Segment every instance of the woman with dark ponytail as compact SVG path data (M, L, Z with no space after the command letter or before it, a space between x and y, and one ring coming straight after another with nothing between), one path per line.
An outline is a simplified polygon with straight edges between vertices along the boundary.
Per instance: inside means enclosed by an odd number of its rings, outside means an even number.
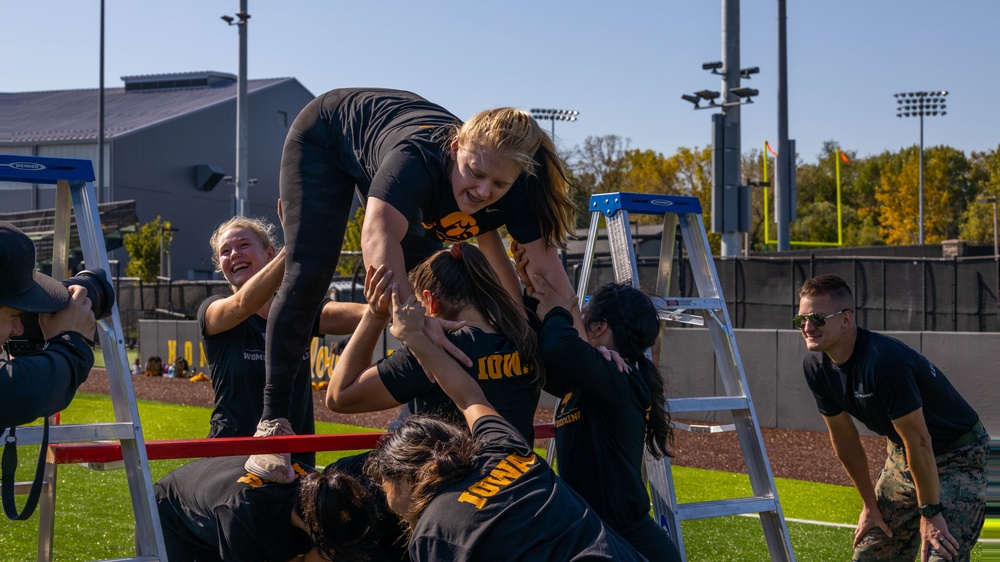
M645 294L628 284L606 284L592 297L583 310L584 332L575 328L569 311L578 306L576 296L562 296L540 277L526 278L523 252L516 252L519 273L529 295L538 301L536 313L541 320L539 344L547 371L546 391L562 399L555 413L556 450L559 474L594 508L597 514L649 560L680 560L679 552L667 532L649 516L650 499L642 477L643 446L657 459L669 454L668 445L672 440L670 417L666 410L663 380L657 368L644 354L659 336L659 323L655 307ZM625 364L623 369L603 356L598 347L617 352Z
M483 388L424 334L425 310L413 295L401 303L398 288L392 285L392 334L401 340L453 400L469 432L437 419L418 415L410 417L371 454L366 465L367 475L385 491L389 507L406 521L408 553L413 562L438 561L545 560L572 561L578 560L632 562L646 560L603 522L581 497L555 475L516 429L501 416L484 395Z
M447 250L441 250L417 266L410 274L408 282L431 316L462 328L447 335L451 343L472 359L472 366L465 369L469 377L479 383L490 400L530 443L534 440L533 421L544 374L538 354L537 336L528 324L521 304L516 302L498 281L487 259L477 247L466 243L457 243ZM347 413L378 411L409 403L414 414L435 414L460 422L461 416L453 403L405 346L373 366L371 360L376 345L390 317L388 286L395 281L392 270L369 266L365 282L365 295L369 304L355 332L334 368L326 395L326 404L333 411Z

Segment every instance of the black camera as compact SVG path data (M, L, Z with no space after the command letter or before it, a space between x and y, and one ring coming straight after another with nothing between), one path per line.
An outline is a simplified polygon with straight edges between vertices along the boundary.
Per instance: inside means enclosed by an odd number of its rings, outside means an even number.
M110 316L115 300L114 291L105 271L99 268L81 271L78 275L66 279L61 282L67 289L71 286L81 286L87 290L87 296L91 300L92 308L95 318L99 320ZM23 312L19 316L24 329L24 333L17 338L10 339L4 346L10 356L24 355L39 351L43 347L45 339L38 322L38 314ZM81 334L89 340L94 334Z

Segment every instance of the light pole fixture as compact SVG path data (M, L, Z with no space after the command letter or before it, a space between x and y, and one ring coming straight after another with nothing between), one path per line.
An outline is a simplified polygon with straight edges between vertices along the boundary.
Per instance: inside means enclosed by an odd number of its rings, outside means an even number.
M717 101L722 96L721 92L707 89L694 92L690 94L682 94L681 98L693 104L695 110L715 108L723 108L753 103L752 98L760 94L757 89L742 87L729 88L729 92L739 99L733 102ZM716 75L725 75L722 62L708 62L702 64L702 68ZM759 67L751 67L740 70L740 77L750 79L753 74L759 73ZM700 102L707 102L703 107Z
M947 91L918 92L904 92L893 94L897 102L897 117L919 117L920 121L919 179L918 193L919 201L919 244L924 245L924 180L923 176L924 168L923 158L924 146L924 128L923 121L925 116L946 115L946 101Z
M723 1L723 60L702 63L702 69L721 78L721 87L717 90L704 89L681 95L681 99L692 104L694 110L715 109L720 110L712 114L712 177L711 206L712 232L721 234L721 256L737 256L741 242L738 233L744 233L744 243L749 239L745 234L750 231L750 187L742 184L739 159L740 147L740 106L753 102L752 98L760 93L757 89L741 87L740 80L759 73L759 67L740 68L739 47L739 21L738 2ZM744 244L744 256L748 251L748 244Z
M1000 257L1000 244L998 240L998 200L997 196L991 196L989 197L981 198L977 200L978 203L985 204L991 203L993 207L993 227L994 249L994 257Z
M248 190L245 183L248 173L248 133L247 88L247 45L248 21L250 17L247 7L247 0L240 0L240 11L235 14L235 18L225 14L220 18L230 26L237 25L239 32L239 51L237 97L236 165L235 180L235 215L244 215L248 214Z
M532 108L530 111L531 116L537 120L551 120L551 137L555 142L554 125L555 121L576 121L580 111L561 109L546 109Z

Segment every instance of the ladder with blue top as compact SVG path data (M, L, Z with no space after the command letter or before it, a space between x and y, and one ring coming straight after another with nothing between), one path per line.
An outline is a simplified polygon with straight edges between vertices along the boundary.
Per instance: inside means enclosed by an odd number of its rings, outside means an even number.
M105 362L115 421L106 423L54 425L49 429L48 444L55 444L111 440L120 442L135 521L135 540L136 556L120 560L152 562L166 560L165 547L153 492L149 464L128 364L117 300L109 317L98 321L98 331ZM109 273L110 268L93 185L95 174L90 160L7 155L0 155L0 181L57 186L53 243L53 277L60 280L67 277L71 220L73 211L85 263L91 268L98 267ZM46 463L39 508L38 560L51 561L54 531L56 464ZM17 427L16 438L18 445L42 444L42 426ZM26 494L31 483L16 483L15 491ZM5 442L10 436L5 431L2 436Z
M629 226L629 214L663 216L663 226L654 294L650 294L661 320L661 343L669 321L706 327L711 338L725 394L720 396L667 398L667 409L674 418L696 412L729 412L734 424L722 427L735 430L741 447L753 495L749 497L677 504L669 457L659 461L647 454L645 461L656 519L667 528L686 561L681 521L737 515L758 515L772 560L793 562L794 558L786 524L724 298L702 218L701 204L696 197L657 195L619 192L593 195L588 203L592 216L577 293L587 295L601 218L605 221L615 281L640 287L635 248ZM670 296L670 286L678 227L690 262L698 298ZM716 432L721 426L699 426L701 432ZM676 350L661 349L661 355Z

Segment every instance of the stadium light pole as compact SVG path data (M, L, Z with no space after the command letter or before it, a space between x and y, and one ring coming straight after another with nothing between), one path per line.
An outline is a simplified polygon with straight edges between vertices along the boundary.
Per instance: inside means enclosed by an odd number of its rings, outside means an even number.
M554 125L555 121L576 121L580 111L561 109L543 109L534 108L530 109L531 116L537 120L551 120L551 137L555 142Z
M226 15L220 17L230 26L237 25L239 32L239 51L237 97L237 127L235 189L235 214L241 216L248 212L248 196L246 184L248 173L248 145L247 76L247 39L249 15L247 5L247 0L240 0L240 11L235 14L236 18Z
M919 244L924 245L924 180L923 176L924 168L923 156L924 148L924 116L946 115L946 102L947 91L934 91L930 92L922 91L920 92L904 92L893 94L897 102L897 117L919 117L920 123L919 179Z

